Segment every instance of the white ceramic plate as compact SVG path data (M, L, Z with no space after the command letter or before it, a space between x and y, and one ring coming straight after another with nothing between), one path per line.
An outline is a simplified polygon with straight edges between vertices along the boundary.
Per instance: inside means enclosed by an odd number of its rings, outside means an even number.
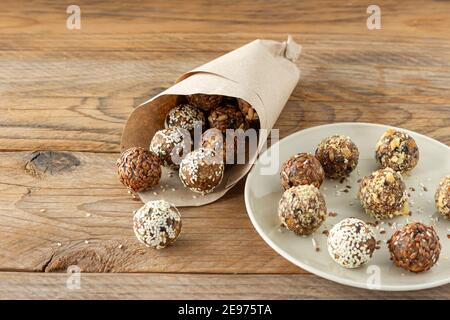
M262 161L264 154L257 161L248 176L245 189L245 199L247 211L254 226L263 239L278 253L296 265L319 276L343 284L363 288L394 291L424 289L450 283L450 239L446 238L450 231L450 220L442 218L436 211L434 204L434 194L439 181L444 176L450 174L450 148L442 143L420 134L406 130L417 142L420 153L419 163L409 176L404 177L407 187L416 189L409 192L412 217L397 217L379 225L379 230L375 229L377 240L381 240L381 249L376 250L373 258L368 264L356 269L345 269L334 262L329 256L326 245L326 236L322 233L325 229L330 230L335 223L347 217L354 217L367 221L375 221L365 213L356 197L359 186L358 179L377 169L374 157L374 150L376 142L388 126L362 123L340 123L310 128L295 133L278 142L279 152L279 159L271 157L279 165L289 157L299 152L307 152L314 153L317 145L323 138L335 134L349 135L359 148L360 156L358 167L343 184L338 181L326 180L320 188L325 197L328 211L337 213L336 217L328 217L319 230L309 237L299 237L288 231L281 229L277 214L278 203L283 191L280 182L278 173L270 175L262 175L262 169L266 167ZM439 235L442 247L441 255L438 264L429 271L419 274L410 273L393 265L389 258L389 253L385 241L390 238L395 226L389 226L388 222L401 225L414 220L434 225ZM338 192L347 186L351 186L350 193ZM312 238L321 251L316 252ZM275 144L268 151L274 150ZM386 233L380 232L383 228ZM424 185L428 191L424 191Z

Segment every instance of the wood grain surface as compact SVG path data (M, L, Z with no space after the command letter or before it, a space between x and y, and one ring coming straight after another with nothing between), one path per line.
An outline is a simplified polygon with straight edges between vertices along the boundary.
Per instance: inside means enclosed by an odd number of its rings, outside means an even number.
M367 2L305 1L180 1L76 1L82 12L82 30L66 29L67 3L58 1L4 1L0 4L0 270L0 297L23 298L39 297L48 298L183 298L187 296L201 298L366 298L450 298L449 286L417 293L380 293L340 286L307 273L286 261L269 248L252 227L245 210L242 181L222 199L205 207L183 209L184 232L175 246L163 251L148 250L135 240L131 226L132 211L141 205L130 198L115 176L115 161L118 156L121 133L128 114L139 104L170 86L180 74L257 38L284 40L289 32L304 47L298 64L302 72L301 79L276 124L282 138L301 129L327 123L352 121L380 123L402 127L428 135L450 145L450 3L443 1L378 1L382 14L382 30L369 31L366 27ZM122 272L116 275L82 274L87 283L81 292L61 291L58 287L67 275L41 273L54 271L63 272L74 263L85 272ZM143 286L142 297L134 293L137 285ZM117 285L109 291L111 282Z

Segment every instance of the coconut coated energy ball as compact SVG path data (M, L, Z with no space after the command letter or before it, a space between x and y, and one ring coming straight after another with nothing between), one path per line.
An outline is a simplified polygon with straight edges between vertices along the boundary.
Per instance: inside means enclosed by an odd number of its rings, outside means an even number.
M404 173L412 170L417 164L419 160L419 149L414 139L406 133L391 128L384 133L376 144L375 155L376 160L382 169L389 167L399 172Z
M392 218L398 215L406 215L409 211L406 188L401 174L390 168L384 168L376 171L362 179L358 196L365 211L370 215L377 219L383 219Z
M348 136L338 135L333 135L322 140L316 150L315 155L321 164L325 172L326 177L335 179L348 176L357 166L359 158L359 150L355 144Z
M189 103L190 104L202 110L207 111L217 108L221 103L223 99L223 97L219 95L197 94L187 95L187 99Z
M212 110L208 118L209 124L211 128L216 128L222 131L222 133L226 133L226 129L231 129L235 130L239 129L246 130L250 127L249 126L242 112L235 105L227 104Z
M320 187L325 177L325 174L322 166L315 156L311 154L307 153L300 153L291 157L283 163L280 173L281 183L285 190L291 187L301 185L311 184L318 188Z
M414 222L404 226L395 232L390 239L388 245L392 261L393 261L395 265L404 269L416 273L423 272L428 270L435 265L439 258L441 247L437 233L432 226L428 226L419 222Z
M147 190L159 183L161 176L161 167L159 158L152 152L140 147L134 147L128 149L122 153L116 164L118 169L118 175L119 179L123 185L136 192L139 192Z
M176 241L181 231L182 223L181 216L177 208L165 200L158 200L148 202L138 210L136 212L133 218L133 224L135 235L139 241L149 247L160 249L164 248Z
M372 257L376 247L376 240L373 230L364 222L355 218L346 218L335 225L329 232L327 245L329 254L334 261L346 268L356 268L369 261Z
M445 217L450 218L450 175L445 177L444 177L439 184L435 194L435 204L438 211L440 213Z
M204 194L211 192L219 185L222 180L224 172L224 165L223 160L213 149L200 148L193 151L186 156L181 162L179 172L179 176L184 186L188 188L192 191Z
M205 125L205 117L202 111L196 107L189 104L180 104L170 110L166 117L166 127L171 128L176 127L180 128L185 129L192 133L196 124L201 125L202 129Z
M282 225L291 231L298 235L309 235L319 228L327 216L327 210L325 201L323 196L315 186L311 185L299 185L286 190L283 194L278 207L278 215Z
M178 168L180 162L183 156L191 151L192 147L192 141L188 130L175 127L172 128L168 128L157 131L151 141L150 146L150 150L160 158L161 162L164 166L174 168Z

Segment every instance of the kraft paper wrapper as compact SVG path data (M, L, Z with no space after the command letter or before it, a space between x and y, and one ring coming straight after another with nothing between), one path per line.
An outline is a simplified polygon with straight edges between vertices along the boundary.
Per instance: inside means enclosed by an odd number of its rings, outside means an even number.
M178 96L199 93L229 96L243 99L252 105L259 115L261 129L268 129L272 128L298 82L300 77L300 71L295 63L301 52L301 47L289 36L287 41L281 42L258 39L182 75L173 86L137 107L130 115L123 132L121 146L122 150L135 146L148 148L151 140L156 131L163 128L165 117L169 110L176 106ZM250 156L250 160L247 164L227 166L222 183L211 193L204 195L193 192L183 186L176 170L170 178L169 170L164 167L160 184L151 190L139 193L139 197L144 203L151 200L164 199L178 206L198 206L207 204L215 201L221 197L241 179L248 172L267 138L266 134L261 131L256 152Z

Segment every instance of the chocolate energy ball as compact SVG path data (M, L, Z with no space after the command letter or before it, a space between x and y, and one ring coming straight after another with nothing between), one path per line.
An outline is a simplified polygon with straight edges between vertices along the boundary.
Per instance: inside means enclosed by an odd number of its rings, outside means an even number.
M181 215L175 206L164 200L158 200L154 201L149 201L134 214L133 221L134 231L136 236L139 241L149 247L160 249L164 248L176 241L181 231L182 224Z
M159 183L161 176L161 167L159 158L152 152L140 147L132 147L123 152L118 160L117 159L118 175L121 183L133 191L138 192L147 190Z
M250 104L245 101L241 99L238 99L238 106L241 111L244 115L246 120L249 124L250 127L254 128L259 129L260 125L260 122L259 117L256 111Z
M171 109L167 115L166 120L166 127L170 128L177 127L188 130L192 133L195 125L200 124L203 129L206 123L205 117L202 111L194 106L187 104L181 104Z
M319 228L327 216L327 210L325 201L323 196L315 186L311 185L299 185L286 190L283 194L278 207L278 215L282 225L291 231L298 235L309 235Z
M187 97L188 103L196 107L205 111L209 111L209 110L217 108L221 103L223 99L223 97L219 95L198 94L194 94L192 95L188 95Z
M325 174L322 166L315 156L311 154L307 153L300 153L291 157L282 164L280 175L282 187L286 190L293 186L311 184L318 188L320 187L325 177Z
M226 132L226 129L238 129L247 130L249 127L248 123L245 118L243 113L235 105L227 104L212 110L208 118L209 123L211 128L216 128L220 130L224 133Z
M376 144L375 157L380 167L384 168L389 167L402 173L412 170L417 164L419 160L419 149L414 139L406 133L391 128L384 133Z
M438 211L440 213L445 217L450 218L450 175L445 177L444 177L439 184L435 194L435 204Z
M154 153L160 158L161 162L164 166L174 168L178 168L180 162L183 156L188 153L192 150L192 141L188 130L175 127L157 131L152 140L150 144L150 150Z
M346 268L356 268L369 261L372 257L376 247L376 239L374 234L370 227L364 222L355 218L346 218L335 225L329 232L327 245L329 254L334 261Z
M405 215L409 213L409 205L408 205L406 188L401 174L390 168L384 168L376 171L362 179L358 196L365 211L370 215L377 219L383 219L392 218L398 215Z
M184 186L188 188L192 191L204 194L211 192L219 185L222 180L224 172L224 164L222 158L216 154L215 150L203 148L198 149L193 151L186 156L181 162L179 172L179 176Z
M237 140L234 134L231 137L233 143L229 143L225 135L219 130L215 128L212 128L207 130L203 133L201 143L201 147L205 148L212 149L217 153L220 158L221 156L225 164L231 164L235 163L236 158L237 146Z
M322 140L318 146L315 153L316 158L319 160L325 172L326 177L335 179L347 176L356 168L359 158L359 151L357 147L349 137L341 135L333 135Z
M404 226L393 234L389 241L388 246L390 252L391 258L395 265L409 271L416 273L427 271L438 261L441 249L441 246L438 235L432 226L428 226L419 222L413 222Z

